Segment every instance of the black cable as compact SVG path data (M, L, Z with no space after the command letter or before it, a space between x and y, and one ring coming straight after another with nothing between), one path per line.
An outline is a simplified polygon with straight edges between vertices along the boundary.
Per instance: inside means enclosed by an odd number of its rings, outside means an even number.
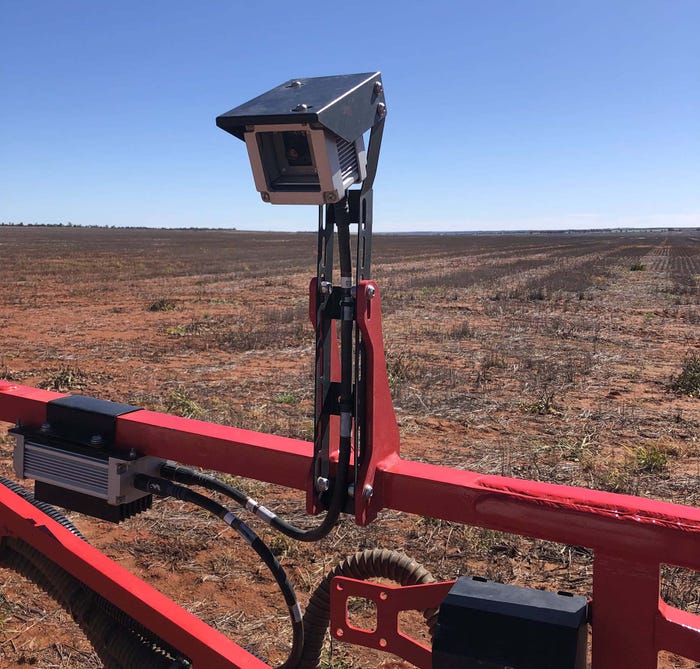
M261 504L241 490L214 477L174 463L168 462L161 467L160 474L163 478L189 485L198 486L225 495L281 533L293 539L306 542L316 541L324 537L336 523L340 512L342 500L336 505L333 498L324 521L316 527L309 529L299 528L278 517L274 512ZM342 485L346 488L348 477L348 467L343 467L339 461L334 497L342 497L342 487L339 494L335 490ZM340 460L345 459L345 455L341 454ZM333 510L337 505L337 513Z
M214 500L188 488L166 479L140 474L134 478L134 486L143 491L163 497L170 497L199 506L220 518L238 533L255 551L271 572L283 595L290 614L293 635L292 646L287 660L281 665L280 669L292 669L298 665L303 651L304 634L301 609L297 601L295 592L283 568L270 549L248 525L225 507Z

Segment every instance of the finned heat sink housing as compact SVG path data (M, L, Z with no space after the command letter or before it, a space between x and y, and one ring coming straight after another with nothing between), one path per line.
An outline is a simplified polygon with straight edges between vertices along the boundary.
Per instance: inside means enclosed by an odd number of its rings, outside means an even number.
M152 496L134 487L134 477L139 474L158 475L163 460L148 456L140 456L131 449L117 448L116 443L116 422L118 417L139 410L139 407L115 403L79 395L69 395L47 403L47 422L38 428L17 427L9 431L17 438L14 453L14 469L18 478L35 480L35 499L114 522L118 522L150 507Z

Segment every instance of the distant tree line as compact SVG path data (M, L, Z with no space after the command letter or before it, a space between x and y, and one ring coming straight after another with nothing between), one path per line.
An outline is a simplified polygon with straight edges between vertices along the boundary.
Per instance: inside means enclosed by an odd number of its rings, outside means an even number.
M0 226L11 226L24 227L28 226L45 227L100 227L102 226L94 225L85 226L78 224L73 224L72 222L46 223L39 223L35 222L31 223L19 222L11 222L13 221L5 222L0 222Z
M0 227L57 227L78 228L125 229L150 230L164 229L181 230L221 230L236 231L236 227L218 228L211 228L195 226L171 228L166 226L152 227L148 226L128 225L110 225L88 224L78 224L70 222L47 223L27 222L8 222L0 221Z

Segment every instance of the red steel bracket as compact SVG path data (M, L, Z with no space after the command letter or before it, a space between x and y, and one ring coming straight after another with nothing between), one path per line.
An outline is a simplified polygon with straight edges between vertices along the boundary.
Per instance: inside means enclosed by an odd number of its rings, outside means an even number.
M382 333L381 299L377 283L363 280L357 288L356 297L356 317L366 352L366 406L363 461L357 478L358 490L355 495L355 519L357 524L363 526L375 519L379 511L385 506L381 483L376 476L378 467L387 465L400 457L400 437L388 380ZM339 381L340 363L335 328L332 326L329 344L331 348L331 379ZM331 416L330 439L331 446L330 455L331 462L337 462L339 429L337 416ZM309 288L309 317L314 328L316 319L317 279L312 278ZM312 513L320 511L316 504L313 486L309 485L307 492L307 510Z
M366 398L365 452L358 478L358 490L355 496L355 516L357 525L366 525L376 518L379 511L386 506L385 493L381 481L377 476L377 470L388 466L400 458L400 437L389 386L382 334L381 299L377 284L372 281L361 281L357 289L356 300L357 322L361 331L366 353Z
M391 653L410 662L420 669L430 669L432 662L431 649L401 631L399 621L399 612L410 610L423 611L427 609L437 609L453 585L454 581L407 586L392 586L344 577L336 577L331 581L330 596L330 628L332 636L338 640ZM376 608L376 624L373 630L357 627L348 620L348 601L350 597L361 598L373 602Z

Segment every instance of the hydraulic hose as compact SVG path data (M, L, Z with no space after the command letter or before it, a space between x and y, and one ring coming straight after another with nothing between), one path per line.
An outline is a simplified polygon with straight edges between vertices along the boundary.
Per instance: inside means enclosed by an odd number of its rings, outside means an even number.
M315 669L320 666L320 660L323 643L330 618L330 583L335 576L343 576L357 579L386 578L403 585L415 585L434 582L435 580L425 568L404 554L384 549L373 549L360 552L348 557L339 564L327 575L314 592L309 602L303 619L305 636L304 650L298 669ZM432 634L437 618L437 612L434 608L422 612Z
M140 474L135 477L134 484L136 488L163 497L172 497L199 506L220 518L239 534L243 539L258 555L270 571L282 593L290 613L293 637L291 650L286 661L281 665L280 669L292 669L298 666L304 646L304 630L301 611L293 588L283 568L269 548L248 525L221 504L197 492L166 479Z
M190 662L178 657L177 652L143 626L95 592L50 559L22 540L14 537L3 537L0 543L0 563L14 570L40 587L63 608L68 611L84 633L107 669L140 669L145 666L160 669L172 669L188 667ZM73 524L52 506L34 499L30 493L13 481L0 477L0 483L32 504L81 539L86 540Z
M324 519L318 526L308 529L299 528L284 520L241 490L214 477L174 463L166 463L161 467L160 474L163 478L187 485L198 486L225 495L258 517L277 531L295 540L306 542L311 542L319 540L328 534L337 521L342 503L342 489L347 488L348 480L348 465L343 466L342 462L348 460L349 448L346 453L340 454L336 485L329 509ZM336 497L341 499L335 504ZM338 511L333 511L336 506Z

